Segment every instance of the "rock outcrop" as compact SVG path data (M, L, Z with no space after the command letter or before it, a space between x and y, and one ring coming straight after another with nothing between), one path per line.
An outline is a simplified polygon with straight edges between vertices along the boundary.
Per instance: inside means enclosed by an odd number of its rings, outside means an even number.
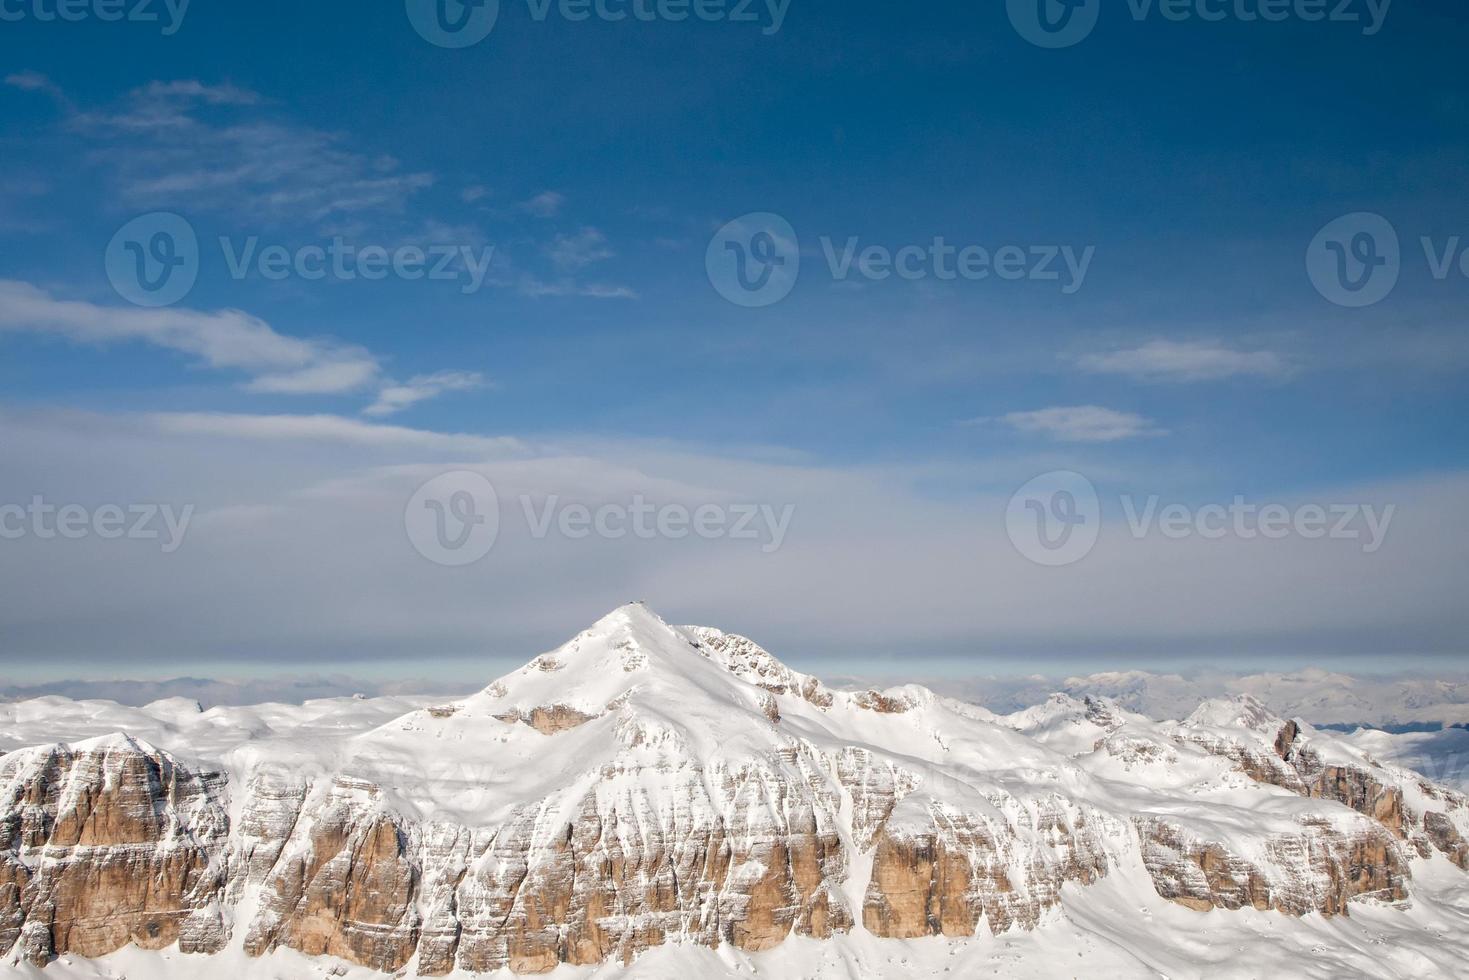
M153 950L177 943L186 952L214 952L227 940L220 911L223 859L229 829L221 775L190 772L165 752L121 735L72 747L58 746L13 753L0 766L0 949L16 947L24 958L41 965L61 951L96 957L130 944Z
M1108 861L1096 819L1056 798L1026 804L1014 798L996 801L998 812L1008 819L988 820L931 802L924 809L912 808L878 834L864 910L864 923L868 930L884 938L906 939L940 935L953 938L974 936L983 920L995 934L1016 926L1034 929L1044 912L1059 901L1060 886L1068 880L1087 885L1107 873Z
M1263 843L1270 862L1255 863L1232 851L1226 844L1209 841L1164 820L1150 818L1137 820L1144 862L1160 895L1195 910L1255 908L1299 916L1314 912L1330 915L1346 914L1351 900L1368 896L1386 902L1407 898L1410 873L1397 841L1383 829L1371 825L1345 833L1323 824L1304 825L1298 834L1268 836Z

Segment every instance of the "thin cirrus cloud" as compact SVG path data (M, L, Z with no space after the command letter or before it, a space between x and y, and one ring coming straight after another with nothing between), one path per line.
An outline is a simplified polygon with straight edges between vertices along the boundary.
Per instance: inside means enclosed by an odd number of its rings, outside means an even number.
M552 281L548 281L528 275L521 278L518 287L521 293L532 298L559 297L579 297L595 299L639 299L639 294L634 290L625 286L603 283L581 283L565 277Z
M383 245L391 241L468 244L485 241L475 226L437 221L421 213L420 194L436 184L434 173L407 169L391 155L362 152L343 134L325 131L283 117L264 96L244 88L189 79L150 82L101 107L77 108L46 75L25 69L4 78L9 87L50 94L62 109L64 131L85 144L78 157L102 173L114 200L128 207L218 215L241 222L254 234L267 225L310 227L314 233L372 235ZM614 254L601 231L584 227L576 233L559 235L539 249L551 267L550 274L500 277L529 297L637 298L629 286L575 280L575 272ZM560 191L544 190L513 206L517 214L545 220L561 216L568 199ZM480 201L490 190L476 183L460 193L465 202Z
M155 98L180 97L198 99L210 104L223 105L254 105L261 102L261 97L256 93L230 85L207 85L196 80L175 80L166 82L162 81L155 81L139 91L150 97Z
M63 90L47 76L34 70L23 70L6 75L4 85L24 91L40 92L49 96L64 108L70 109L70 103Z
M0 279L0 330L25 331L52 335L98 346L121 342L142 342L193 356L210 368L239 370L252 376L244 388L261 393L332 394L352 391L372 384L381 370L375 356L360 347L284 336L260 319L237 310L205 312L181 308L106 307L88 302L59 299L29 283Z
M566 202L565 196L559 192L547 190L537 194L528 200L522 202L517 206L522 210L537 217L548 218L558 215Z
M585 227L573 235L557 235L545 251L554 264L562 270L575 270L597 262L612 258L615 254L608 244L606 236L597 228Z
M1030 411L1012 412L999 417L971 420L971 424L998 422L1020 433L1042 435L1059 442L1086 443L1109 443L1131 439L1166 435L1166 431L1144 416L1097 406L1056 406Z
M328 340L304 339L282 335L264 321L238 310L206 312L183 308L106 307L89 302L59 299L29 283L0 279L0 331L33 332L93 345L140 342L192 356L208 368L239 371L251 376L242 386L247 391L264 394L311 395L346 394L377 387L377 400L364 410L375 417L392 414L442 394L484 386L484 379L478 373L449 371L417 376L402 384L383 379L379 359L364 348Z
M375 417L391 415L408 408L420 402L434 398L447 392L466 391L484 387L486 381L479 372L442 371L432 374L416 376L401 384L391 384L382 388L378 395L377 401L363 410L363 414Z
M1155 340L1138 347L1083 355L1076 359L1077 366L1091 373L1120 375L1142 381L1166 383L1182 383L1220 380L1233 377L1279 378L1291 374L1291 365L1281 354L1267 350L1241 351L1210 342Z
M267 100L255 92L228 84L212 85L191 79L150 82L102 109L75 109L60 88L39 72L21 70L4 79L12 88L50 93L62 106L67 130L95 147L85 158L105 172L123 203L138 207L166 206L205 212L229 211L260 220L328 222L369 213L401 213L414 196L434 184L432 173L405 170L393 156L358 152L340 135L264 114Z
M319 442L385 449L431 451L492 455L517 452L524 448L516 438L440 432L368 422L336 415L272 415L229 413L154 413L145 417L156 432L169 435L200 436L270 442Z

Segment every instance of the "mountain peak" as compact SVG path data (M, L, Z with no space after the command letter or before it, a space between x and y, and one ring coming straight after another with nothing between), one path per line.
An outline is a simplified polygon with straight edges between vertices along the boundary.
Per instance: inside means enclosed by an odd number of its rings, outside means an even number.
M707 641L721 632L673 627L642 602L632 602L614 609L562 645L529 661L525 666L499 679L473 700L477 707L499 717L530 717L553 709L569 718L598 719L634 703L645 713L697 714L704 709L715 715L737 707L759 713L762 692L749 690L754 681L709 648ZM764 658L771 676L787 677L799 683L805 679L744 640Z
M633 601L617 607L596 621L577 637L629 637L646 642L684 647L688 645L688 639L667 622L645 603L641 601Z
M671 626L645 604L637 601L617 607L561 646L532 660L520 673L533 670L554 673L573 665L589 670L618 667L629 673L646 667L655 660L668 664L695 653L694 645L688 636Z
M1192 725L1222 728L1242 728L1273 735L1278 732L1284 720L1271 711L1265 704L1252 694L1244 693L1204 700L1185 722Z

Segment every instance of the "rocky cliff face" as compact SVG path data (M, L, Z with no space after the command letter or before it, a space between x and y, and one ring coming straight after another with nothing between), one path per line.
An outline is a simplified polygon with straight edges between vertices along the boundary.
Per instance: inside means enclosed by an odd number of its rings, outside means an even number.
M231 944L252 957L280 948L429 977L457 970L538 974L562 964L626 963L665 943L767 951L796 936L824 939L856 930L889 940L1033 929L1060 906L1063 885L1085 888L1122 869L1138 869L1163 897L1190 908L1344 915L1354 900L1400 901L1413 893L1413 862L1441 859L1469 868L1469 810L1456 795L1365 761L1333 758L1328 739L1250 708L1238 718L1222 707L1182 725L1153 723L1101 701L1054 700L1008 720L913 689L845 694L785 667L750 641L712 630L677 630L633 606L467 700L414 712L301 761L243 747L228 763L234 780L127 737L23 750L0 760L0 945L37 964L63 952L97 957L128 944L209 953Z
M749 951L767 950L792 934L824 938L852 923L837 890L845 872L834 794L809 794L772 769L689 770L669 773L659 788L677 795L670 808L653 799L634 773L610 773L570 809L548 814L542 806L526 807L497 827L400 826L383 815L378 795L347 786L335 786L317 815L288 839L284 857L263 881L266 898L245 947L256 954L279 945L397 970L418 951L420 974L439 975L454 967L486 973L507 966L519 973L540 973L560 963L588 964L631 959L642 950L673 940L715 946L724 941ZM816 764L808 757L792 760L800 766ZM274 805L290 809L294 796Z
M1044 912L1058 902L1060 886L1069 880L1086 885L1107 873L1108 860L1101 828L1104 818L1073 807L1058 797L1029 801L1012 798L997 801L1000 819L980 817L931 802L924 809L912 808L878 834L863 912L865 928L884 938L908 939L925 936L970 937L984 921L995 934L1016 926L1034 929Z
M178 943L184 951L213 952L226 940L219 903L223 883L221 861L229 831L220 775L189 772L164 752L121 736L72 747L59 746L18 752L4 758L0 776L0 947L17 949L24 958L41 965L62 951L97 957L131 943L149 950Z
M1370 819L1407 847L1384 849L1380 842L1357 833L1354 846L1362 849L1372 871L1383 873L1376 877L1358 875L1362 892L1403 898L1407 891L1397 883L1403 873L1396 870L1412 853L1425 857L1435 849L1462 869L1469 869L1469 848L1462 834L1469 801L1454 791L1435 786L1401 771L1394 773L1367 759L1327 762L1299 722L1277 719L1256 702L1248 702L1246 731L1222 738L1217 732L1185 731L1181 737L1235 763L1239 771L1258 782L1277 786L1306 797L1336 802ZM1274 729L1274 737L1267 750L1264 737ZM1411 795L1420 802L1416 808L1406 802ZM1345 905L1338 901L1332 908L1345 912Z
M1322 824L1303 825L1299 833L1267 837L1262 845L1269 862L1256 862L1231 851L1226 844L1204 840L1175 825L1156 819L1138 820L1144 862L1161 896L1202 912L1211 908L1272 910L1298 916L1313 912L1329 915L1345 914L1351 900L1367 896L1384 902L1406 899L1410 877L1408 862L1392 836L1380 828L1372 827L1343 832Z

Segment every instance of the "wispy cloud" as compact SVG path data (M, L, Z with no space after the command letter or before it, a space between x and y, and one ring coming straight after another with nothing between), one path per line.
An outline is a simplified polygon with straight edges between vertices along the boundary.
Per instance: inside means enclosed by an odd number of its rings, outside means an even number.
M134 93L135 97L140 94L154 99L173 98L196 99L215 105L256 105L263 99L256 93L227 84L217 85L208 85L196 80L174 80L170 81L155 81Z
M1212 342L1155 340L1134 348L1082 355L1075 362L1084 370L1095 373L1122 375L1141 381L1181 383L1219 380L1236 376L1281 377L1290 373L1290 365L1282 355L1268 350L1240 351Z
M486 381L479 372L442 371L433 374L416 376L401 384L391 384L384 387L379 393L377 401L363 410L366 415L380 417L394 414L420 402L437 397L445 392L464 391L483 387Z
M64 106L70 105L63 90L44 74L33 70L23 70L7 75L4 80L4 85L24 91L41 92L47 94Z
M558 234L545 250L547 255L558 268L567 271L578 269L615 256L613 250L608 246L606 236L596 228L585 227L573 235Z
M561 210L566 201L565 195L555 191L544 191L518 205L520 209L538 217L548 218L556 216Z
M301 415L275 415L220 413L155 413L146 417L156 431L174 435L199 435L261 441L310 441L396 449L410 449L493 455L519 452L524 446L515 438L439 432L373 423L329 414Z
M520 279L519 288L522 293L533 298L554 297L581 297L597 299L638 299L638 293L629 287L619 285L600 283L580 283L565 278L552 282L545 281L533 276L525 276Z
M970 420L967 424L983 424L996 421L1022 433L1044 435L1061 442L1102 443L1165 435L1165 431L1143 416L1096 406L1070 406L1009 413L996 419L985 418Z
M355 151L343 136L270 116L265 99L255 92L228 84L212 85L193 79L154 82L134 90L115 105L88 111L68 110L67 128L97 146L86 158L109 174L123 203L136 207L166 206L205 212L228 211L249 216L253 221L304 221L318 224L374 213L399 214L414 196L435 182L432 173L406 170L392 156ZM43 76L25 72L11 77L14 86L58 92Z
M372 384L380 372L377 358L360 347L330 341L301 339L280 334L264 321L238 310L207 312L181 308L106 307L88 302L61 300L28 283L0 279L0 330L30 331L61 336L79 342L102 345L124 342L141 342L191 355L210 368L239 370L253 376L245 387L258 392L317 394L349 392Z
M328 339L304 339L281 334L264 321L238 310L201 311L184 308L138 308L60 299L29 283L0 279L0 331L24 331L57 336L78 342L97 345L138 342L189 355L208 368L240 371L250 377L241 386L252 393L298 395L348 394L377 387L377 400L365 410L371 415L387 415L440 394L482 386L483 378L476 373L448 371L414 377L405 384L383 379L379 357L364 348Z

